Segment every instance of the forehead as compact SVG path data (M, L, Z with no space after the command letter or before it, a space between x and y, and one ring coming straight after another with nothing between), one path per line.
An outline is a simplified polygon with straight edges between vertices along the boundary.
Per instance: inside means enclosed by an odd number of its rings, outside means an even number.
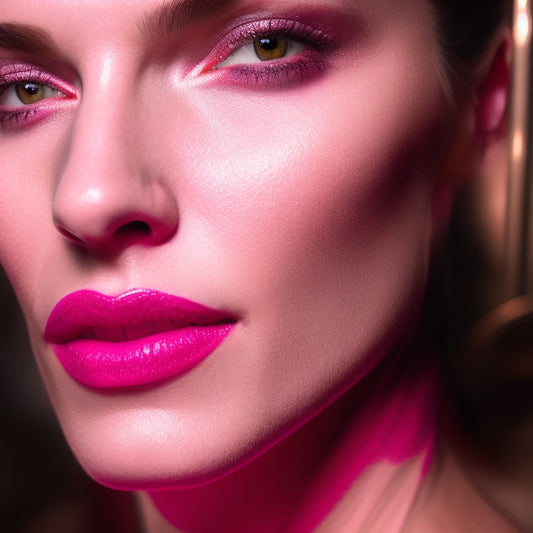
M217 16L224 18L256 13L265 15L286 10L338 9L355 14L388 18L392 15L400 17L408 11L414 13L412 6L426 4L428 0L402 0L401 4L396 0L149 0L3 0L0 4L0 21L21 21L39 27L45 27L71 38L79 34L81 28L86 35L104 32L110 35L115 35L124 31L140 31L147 34L155 34L178 31L189 25Z
M115 24L149 22L173 23L178 24L197 21L215 14L234 11L259 10L265 12L284 8L303 7L337 7L345 9L369 7L373 3L367 0L204 0L44 0L4 0L0 6L0 14L1 18L18 17L48 23L55 19L50 15L60 13L73 19L87 22L87 14L97 18L90 21L97 24L103 20L112 19ZM375 0L379 4L390 3L389 0Z

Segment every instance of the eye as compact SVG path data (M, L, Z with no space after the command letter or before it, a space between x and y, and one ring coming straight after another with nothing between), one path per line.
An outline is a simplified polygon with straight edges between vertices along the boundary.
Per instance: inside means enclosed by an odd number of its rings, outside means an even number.
M254 35L249 42L239 47L234 51L222 62L216 67L218 68L235 65L241 65L257 63L281 59L293 56L298 54L305 50L304 44L288 38L284 36L270 35Z
M0 64L0 133L11 130L18 130L35 124L69 105L77 101L77 91L61 79L41 68L30 64L16 63L10 63Z
M350 41L344 38L341 32L328 32L315 25L311 26L299 21L286 18L273 18L244 23L236 26L225 34L208 55L188 76L194 78L205 74L208 83L223 84L236 87L252 87L260 89L275 89L289 88L301 83L314 80L331 65L331 59L342 44ZM325 22L325 26L328 28L334 24Z
M65 96L62 92L57 89L44 84L31 81L23 81L18 83L7 85L0 89L0 105L12 107L20 107L37 103L45 99L61 97Z

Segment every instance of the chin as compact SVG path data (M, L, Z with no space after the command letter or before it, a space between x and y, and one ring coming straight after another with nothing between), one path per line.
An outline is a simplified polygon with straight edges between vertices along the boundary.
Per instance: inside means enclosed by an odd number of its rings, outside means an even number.
M188 488L207 484L237 469L252 457L261 453L261 446L248 435L243 435L243 431L235 432L230 431L232 424L228 422L228 428L212 427L221 421L213 421L208 427L196 428L183 421L183 417L163 410L151 409L132 409L120 414L112 414L90 424L90 428L79 428L69 423L66 429L66 436L73 451L84 470L97 482L111 488L121 490L145 490L169 488Z

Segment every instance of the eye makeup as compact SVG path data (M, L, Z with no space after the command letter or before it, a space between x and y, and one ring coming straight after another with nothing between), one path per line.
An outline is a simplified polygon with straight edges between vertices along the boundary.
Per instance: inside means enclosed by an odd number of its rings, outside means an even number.
M300 22L284 19L271 19L247 23L237 27L227 34L216 46L207 61L207 71L222 73L225 81L241 84L249 84L263 86L283 86L291 83L305 80L309 76L320 72L325 66L325 52L331 45L333 40L328 34ZM234 65L228 65L228 60L244 47L254 45L254 40L275 41L282 40L293 44L297 51L278 58L263 60L258 56L255 62L238 63Z
M0 131L13 130L32 125L45 118L55 111L64 100L77 97L75 91L53 75L33 65L24 63L7 63L0 66ZM29 103L24 103L20 96L20 88L25 86L28 91L38 91L42 92L42 98ZM14 103L18 100L19 104Z
M275 14L259 14L238 19L232 28L221 37L204 60L189 74L189 78L201 78L225 85L258 88L280 88L296 86L303 82L311 81L319 74L325 71L332 62L336 53L362 39L364 34L361 22L351 11L324 9L291 9L276 16ZM260 50L258 44L263 42L269 45L276 44L282 47L269 55L268 47L265 51Z

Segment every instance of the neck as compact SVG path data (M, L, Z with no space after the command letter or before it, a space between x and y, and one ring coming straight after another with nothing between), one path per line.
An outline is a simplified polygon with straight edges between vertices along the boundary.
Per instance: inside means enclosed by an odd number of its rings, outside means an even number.
M243 533L251 531L259 533L301 533L311 531L343 531L339 523L349 527L348 531L383 531L378 525L370 527L370 522L388 514L386 531L393 532L392 523L397 523L399 531L411 505L433 448L435 382L433 373L419 360L410 365L380 365L350 391L296 432L241 469L217 481L197 488L154 491L141 495L141 505L148 533L186 532L223 533Z

